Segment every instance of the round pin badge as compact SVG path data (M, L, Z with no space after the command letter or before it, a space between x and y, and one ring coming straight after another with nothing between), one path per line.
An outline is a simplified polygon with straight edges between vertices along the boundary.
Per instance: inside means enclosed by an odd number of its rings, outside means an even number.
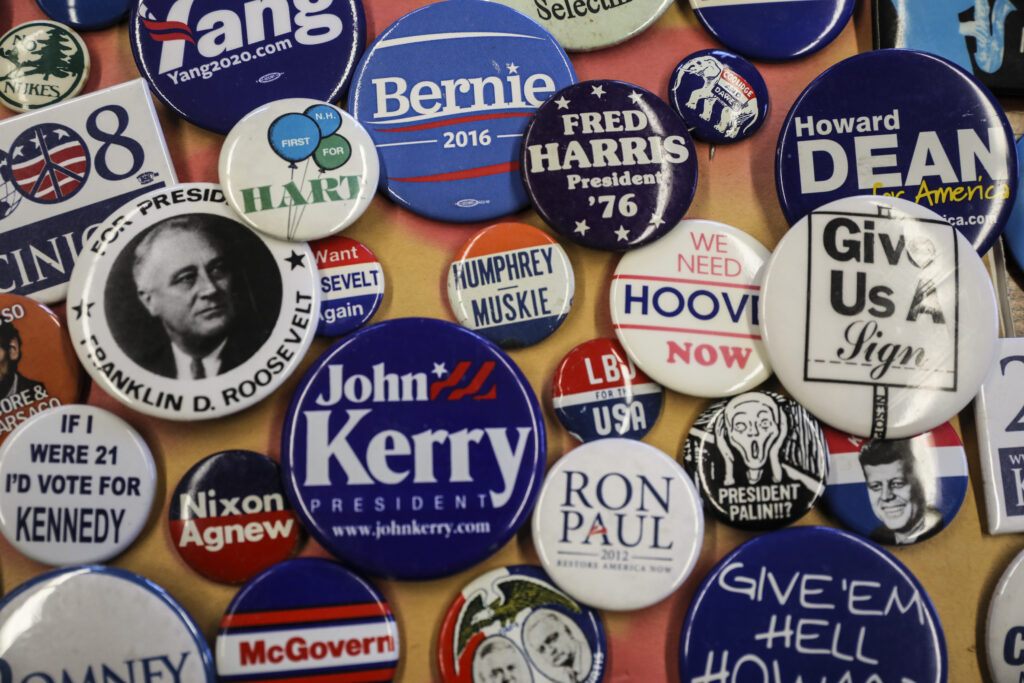
M787 391L821 421L856 436L893 439L911 436L935 428L950 419L972 400L987 375L994 354L998 332L997 304L986 267L965 237L931 209L897 198L862 196L831 201L795 224L780 240L765 270L759 309L764 340L773 369Z
M639 86L617 81L598 80L579 83L562 89L541 106L527 128L522 144L520 169L529 197L540 216L563 236L587 247L616 251L636 248L661 237L682 219L694 196L697 180L695 148L684 121L666 102Z
M1016 197L1004 230L1005 240L1009 247L1010 253L1019 266L1024 263L1024 194L1021 190L1021 184L1024 184L1024 174L1021 170L1021 166L1024 162L1024 136L1016 142L1017 164L1017 176L1018 180Z
M361 124L344 111L330 104L303 98L290 98L263 104L247 114L231 129L221 148L218 169L220 183L230 204L247 225L269 236L284 240L303 241L327 237L351 225L365 212L374 196L379 178L380 167L373 141Z
M691 219L680 222L672 231L652 245L624 254L616 268L609 293L609 304L616 335L630 357L650 377L667 388L694 396L721 398L754 388L770 377L771 369L762 339L758 305L764 266L771 254L762 244L742 230L717 222Z
M266 238L240 223L217 184L194 183L159 189L135 198L112 215L78 259L69 284L69 327L76 352L94 381L105 391L137 411L165 419L186 420L214 418L237 412L265 398L296 369L313 339L320 299L313 253L307 245Z
M670 104L683 118L695 136L710 143L728 143L748 138L756 132L767 118L769 107L769 93L763 77L754 65L739 55L724 50L709 49L696 52L684 58L673 71L669 88Z
M834 515L848 528L879 543L901 545L916 543L936 535L952 521L964 501L968 484L968 469L965 450L954 428L948 422L932 430L906 439L863 439L829 429L825 430L831 465L825 493L826 500Z
M1024 598L1024 552L1016 556L1004 572L992 595L988 610L985 631L985 648L989 674L993 681L1004 682L1018 681L1024 672L1024 621L1021 617L1021 605Z
M336 563L322 558L298 558L279 563L262 572L243 586L230 603L221 621L215 645L218 680L223 683L254 683L267 680L290 681L322 680L387 682L393 680L400 653L399 630L385 598L368 582Z
M496 224L474 234L461 248L449 267L447 285L449 304L459 323L504 348L517 348L535 344L551 335L562 323L571 309L575 288L574 272L566 252L555 240L542 231L530 225L510 222Z
M24 23L9 30L0 37L0 82L4 83L0 91L0 103L17 112L25 112L75 97L82 91L88 78L90 67L89 51L81 37L66 25L53 21L37 20Z
M383 269L375 255L362 243L341 235L336 235L311 244L318 268L320 280L321 302L317 334L325 336L340 336L358 329L372 318L382 302L386 285Z
M577 80L566 52L544 28L518 11L488 0L446 0L417 9L394 22L375 40L360 62L348 98L348 111L366 127L377 146L383 169L382 187L395 202L423 216L446 222L488 221L523 209L529 202L518 175L520 139L533 112L552 94Z
M665 599L685 581L695 565L703 541L704 519L697 491L682 467L661 450L634 439L608 438L584 443L561 457L548 472L532 518L533 541L542 565L556 585L578 601L599 609L634 611Z
M4 681L92 681L107 680L213 683L217 680L210 651L201 632L189 614L162 588L146 578L115 567L91 566L56 570L41 575L21 585L0 601L0 671Z
M826 527L796 527L754 537L723 558L702 581L685 619L679 647L680 680L684 683L724 680L841 680L914 681L918 683L946 683L948 676L948 660L943 628L931 600L912 573L883 548L856 535Z
M931 209L964 234L979 253L984 254L1006 226L1016 193L1017 175L1013 132L999 103L970 73L938 56L913 50L893 49L862 53L838 63L817 77L796 100L781 128L776 155L776 184L783 213L791 224L828 202L848 196L869 194L902 198ZM907 87L912 83L929 83L927 88Z
M425 579L456 573L476 564L503 546L524 522L539 491L547 456L543 417L534 392L519 369L504 352L472 331L445 321L422 318L402 318L375 324L339 341L318 360L301 381L286 416L282 439L282 463L287 491L305 527L330 552L361 571L402 579Z
M118 22L128 14L132 0L91 0L87 3L74 0L36 0L39 7L50 18L76 29L85 31L101 29Z
M642 33L662 15L672 3L665 0L633 0L623 3L602 2L595 0L576 2L561 0L541 0L537 2L525 0L497 0L502 3L524 14L540 24L568 51L590 51L612 46L630 39Z
M129 21L130 41L136 64L158 98L174 112L200 127L225 135L248 112L275 100L302 97L328 102L337 101L345 91L365 43L365 19L361 0L340 0L328 2L275 3L268 14L267 6L241 5L231 0L148 0L134 4Z
M584 343L571 350L560 362L555 373L552 389L552 402L557 418L575 439L585 442L612 436L641 440L653 426L660 413L663 401L664 389L637 368L616 340L607 338L599 338Z
M298 520L287 501L278 464L264 455L246 450L229 450L210 455L189 469L176 486L170 501L168 516L171 539L178 553L190 567L210 579L226 583L243 583L270 566L289 558L297 547L301 534Z
M731 526L749 531L766 531L784 527L801 518L814 507L824 492L829 463L825 439L820 425L800 404L785 396L769 391L754 391L714 402L698 416L690 430L684 446L684 465L713 516Z
M539 567L519 565L499 568L477 577L463 588L450 606L442 623L438 641L438 660L442 680L446 683L505 681L582 681L598 683L604 680L607 663L607 645L603 625L597 612L581 604L556 587Z

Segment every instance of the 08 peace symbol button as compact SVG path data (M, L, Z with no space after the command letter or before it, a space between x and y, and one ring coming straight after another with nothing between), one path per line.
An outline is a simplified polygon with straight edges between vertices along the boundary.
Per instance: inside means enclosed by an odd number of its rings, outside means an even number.
M327 336L340 336L359 328L373 317L382 302L386 285L383 269L377 257L362 243L342 235L336 235L310 244L319 270L321 302L317 334Z
M17 112L25 112L72 98L81 92L88 78L90 67L89 51L79 35L63 24L54 21L36 20L14 27L0 37L0 103Z
M763 78L755 66L741 56L723 50L709 49L696 52L684 58L674 70L669 88L670 104L683 118L696 137L712 143L726 143L744 139L754 134L767 118L769 106L769 93Z
M985 648L989 672L993 680L999 683L1018 681L1024 672L1024 620L1021 608L1024 603L1024 551L1013 559L1002 575L991 597L989 604L985 630Z

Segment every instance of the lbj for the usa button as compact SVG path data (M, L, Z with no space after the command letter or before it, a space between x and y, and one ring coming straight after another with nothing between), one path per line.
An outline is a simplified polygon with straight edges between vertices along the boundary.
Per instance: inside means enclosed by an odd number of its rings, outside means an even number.
M362 243L341 235L338 235L311 243L319 272L321 297L320 315L316 334L327 336L340 336L357 329L371 319L378 309L383 298L386 284L382 266L374 254Z

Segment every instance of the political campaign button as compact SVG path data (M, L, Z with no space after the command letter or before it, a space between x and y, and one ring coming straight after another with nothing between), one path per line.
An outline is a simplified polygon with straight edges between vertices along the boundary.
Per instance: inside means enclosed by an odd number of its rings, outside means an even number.
M387 682L393 679L399 658L400 642L397 624L385 599L372 585L335 562L321 558L299 558L276 564L253 578L241 588L229 605L221 621L215 645L218 680L223 683L318 680Z
M950 419L969 403L988 374L998 335L998 314L988 270L964 236L934 211L904 199L876 196L859 196L829 202L794 225L780 240L765 269L759 308L765 345L774 370L786 390L821 421L856 436L893 439L912 436L936 427Z
M0 532L22 555L49 565L68 565L104 562L120 554L131 545L142 530L150 514L156 486L156 470L149 448L140 435L126 422L110 412L91 406L76 404L47 409L23 422L0 446L0 480L3 494L0 498Z
M985 650L991 679L1000 683L1019 680L1024 671L1024 621L1021 617L1021 607L1024 602L1024 552L1017 555L1003 573L989 603L985 632Z
M698 167L693 143L684 121L666 102L639 86L617 81L601 80L583 82L564 88L545 102L530 122L522 142L521 169L523 180L535 209L548 224L564 236L586 247L616 251L636 248L661 237L682 219L695 193Z
M704 534L704 519L697 491L682 467L662 451L640 441L621 438L607 438L584 443L561 457L548 472L532 518L532 537L542 565L556 585L578 601L599 609L632 610L655 604L674 592L690 574L698 557Z
M966 71L937 56L911 50L894 49L865 52L838 63L817 77L796 100L783 124L776 153L776 185L783 212L791 224L833 199L865 194L898 197L931 209L964 234L981 255L985 253L1006 225L1017 191L1017 173L1013 133L999 102ZM911 87L915 83L928 83L928 87Z
M568 51L590 51L614 45L639 35L658 19L672 3L665 0L630 0L626 2L610 2L598 0L588 0L584 2L564 0L496 0L521 12L540 24Z
M830 456L830 465L825 496L831 512L848 528L879 543L901 545L916 543L936 535L952 521L966 496L968 475L966 455L960 438L949 422L930 431L907 439L865 439L826 429L825 433Z
M918 683L945 683L948 676L948 658L942 624L927 593L910 571L882 547L839 529L803 526L757 536L723 558L704 579L685 618L679 646L679 668L682 683L755 679L822 681L914 681Z
M246 114L262 104L281 99L303 97L331 103L341 97L365 45L365 19L361 0L319 0L315 2L238 3L232 0L147 0L134 4L129 20L130 42L136 64L158 98L174 112L198 126L224 135Z
M385 279L382 267L375 255L363 244L347 237L336 235L310 244L315 256L320 278L321 303L317 334L328 336L340 336L355 330L370 320L379 308L385 291Z
M23 584L0 601L0 680L11 683L71 681L165 681L169 683L213 683L217 680L209 647L193 619L164 589L142 576L114 567L88 566L49 571Z
M348 111L366 127L377 146L382 165L382 188L400 205L426 217L448 222L468 222L494 219L515 212L529 204L518 173L520 140L531 115L552 93L576 81L574 69L563 49L543 27L519 12L488 0L446 0L417 9L394 22L375 40L359 64L348 97Z
M402 579L427 579L455 573L476 564L504 545L524 522L539 491L547 456L543 417L534 392L517 366L496 346L469 330L445 321L423 318L400 318L375 324L335 343L301 379L285 419L281 450L286 490L305 527L330 552L361 571Z
M1015 148L1017 155L1017 190L1014 202L1004 230L1005 241L1009 246L1011 255L1020 267L1024 260L1024 194L1021 190L1021 185L1024 181L1024 175L1021 171L1021 165L1024 161L1024 147L1023 138L1017 141Z
M663 388L637 368L616 340L607 338L589 340L573 349L560 362L555 373L552 390L552 402L558 419L575 439L585 442L611 436L635 439L642 439L653 426L660 413L663 401Z
M462 246L448 269L447 290L449 303L458 322L504 348L516 348L532 345L546 338L560 326L572 306L575 288L574 272L568 256L558 242L539 229L526 224L506 222L494 225L477 232Z
M176 486L170 501L168 516L171 538L178 553L187 564L207 578L227 583L243 583L268 567L289 558L296 548L300 537L299 523L286 499L278 464L264 455L247 450L229 450L210 455L191 467Z
M24 23L9 30L0 39L0 103L17 112L24 112L43 107L75 97L82 91L88 78L90 67L89 51L81 37L69 27L55 21L37 20Z
M133 0L89 0L89 2L80 2L76 0L36 0L39 7L50 18L76 29L86 31L104 28L119 21L127 15Z
M658 242L623 255L613 275L609 296L611 316L617 337L633 361L654 380L673 390L695 396L716 397L732 395L754 388L770 376L771 369L763 342L758 312L763 268L770 254L755 238L736 228L712 221L691 219L682 221Z
M710 34L728 48L752 59L775 60L790 60L808 55L821 49L837 37L849 21L854 7L854 0L805 0L795 3L790 0L689 0L690 5L699 21Z
M801 405L789 398L770 391L755 391L714 402L697 417L686 439L684 449L684 467L694 481L709 511L718 519L733 527L755 531L778 529L794 522L812 509L824 492L829 463L824 435L818 422Z
M442 680L446 683L505 681L580 681L599 683L605 679L607 647L603 625L597 612L579 603L557 588L539 567L518 565L495 569L474 579L462 589L450 606L442 622L438 642L438 660Z
M79 359L99 387L129 407L149 415L176 420L210 419L237 412L265 398L295 370L313 340L320 301L313 255L308 245L265 238L240 223L216 184L190 183L153 191L129 201L107 220L81 255L72 274L68 305L70 334Z
M264 104L247 114L231 129L221 148L218 168L220 183L232 207L250 227L277 239L302 241L326 237L347 228L364 213L373 198L378 184L380 167L376 150L369 135L360 123L334 105L303 98L290 98Z
M696 52L684 58L673 71L669 92L671 105L681 115L696 137L712 143L726 143L744 139L756 132L767 117L769 106L769 93L763 78L755 66L739 55L724 50L709 49Z

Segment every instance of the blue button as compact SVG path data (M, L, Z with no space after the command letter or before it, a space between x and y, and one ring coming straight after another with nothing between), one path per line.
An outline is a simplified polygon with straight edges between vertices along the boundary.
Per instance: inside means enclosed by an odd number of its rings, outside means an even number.
M696 137L712 143L727 143L747 138L760 128L767 116L769 107L769 93L763 78L755 66L741 56L722 50L709 49L696 52L684 58L677 66L672 76L669 90L671 106L681 115Z
M61 22L79 30L92 30L104 28L119 21L126 16L133 0L36 0L41 10L54 20Z
M1024 136L1015 145L1017 156L1017 174L1018 180L1016 197L1010 214L1005 227L1005 235L1011 254L1019 266L1024 262L1024 192L1021 192L1020 186L1024 181L1024 175L1021 171L1022 154L1024 156Z

